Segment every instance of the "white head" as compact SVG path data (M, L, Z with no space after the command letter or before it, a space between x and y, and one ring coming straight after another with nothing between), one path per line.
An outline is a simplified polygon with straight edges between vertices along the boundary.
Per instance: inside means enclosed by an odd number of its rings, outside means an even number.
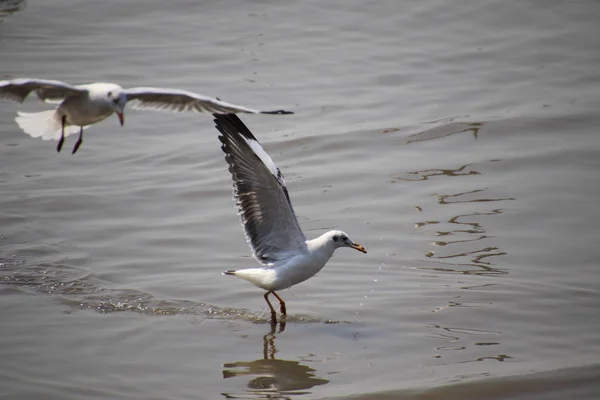
M331 245L335 248L345 247L349 247L364 253L367 253L366 249L361 245L352 241L349 237L345 232L337 230L326 232L327 240L331 242Z
M119 119L120 124L123 125L124 123L124 110L127 102L127 98L125 93L119 85L112 84L106 87L106 96L105 100L109 103L114 111L117 115Z

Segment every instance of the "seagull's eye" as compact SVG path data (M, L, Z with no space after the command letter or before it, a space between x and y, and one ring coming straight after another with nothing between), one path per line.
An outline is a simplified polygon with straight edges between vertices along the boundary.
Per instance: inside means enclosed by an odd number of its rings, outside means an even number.
M344 235L342 235L341 239L344 241L348 240L346 239L348 238Z
M107 94L107 95L109 98L112 97L112 91L109 91Z

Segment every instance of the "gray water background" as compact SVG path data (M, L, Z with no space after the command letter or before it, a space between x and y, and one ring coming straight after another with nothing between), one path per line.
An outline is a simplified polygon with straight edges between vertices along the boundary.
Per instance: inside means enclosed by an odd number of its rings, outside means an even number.
M62 153L56 154L55 143L34 139L20 132L14 120L17 110L34 111L49 108L32 98L22 105L2 100L0 109L0 397L7 399L113 399L319 398L394 391L390 398L418 398L410 389L441 390L439 398L451 398L453 384L479 397L525 398L533 386L524 381L512 391L477 392L477 381L554 371L576 391L598 395L599 311L598 279L600 120L600 4L594 1L337 1L333 2L221 1L48 1L0 2L8 11L0 24L0 78L37 77L80 83L107 81L124 85L181 88L257 108L293 108L295 116L241 116L286 176L291 197L307 236L314 237L332 228L342 229L370 251L365 255L342 248L318 276L283 293L290 315L284 332L271 332L261 291L246 282L219 275L224 269L254 266L233 206L231 184L211 116L127 111L125 128L113 117L89 129L76 156L69 154L75 139L69 136ZM542 375L541 381L550 396L557 375Z

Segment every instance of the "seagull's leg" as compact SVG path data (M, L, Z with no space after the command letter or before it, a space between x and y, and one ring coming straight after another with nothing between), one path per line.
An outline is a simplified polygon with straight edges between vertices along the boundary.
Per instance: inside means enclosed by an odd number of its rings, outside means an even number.
M277 321L276 316L276 312L269 300L268 297L269 294L274 293L273 291L269 291L265 293L264 297L270 309L271 313L271 319L273 323L276 323Z
M80 131L78 139L73 149L72 154L75 154L79 148L82 143L83 127L84 126L80 127Z
M288 315L286 313L286 308L285 301L274 291L272 291L272 292L279 301L280 303L280 307L282 315L284 316Z
M58 142L57 147L57 152L60 152L62 148L64 140L64 130L66 122L66 116L62 116L61 121L61 135Z

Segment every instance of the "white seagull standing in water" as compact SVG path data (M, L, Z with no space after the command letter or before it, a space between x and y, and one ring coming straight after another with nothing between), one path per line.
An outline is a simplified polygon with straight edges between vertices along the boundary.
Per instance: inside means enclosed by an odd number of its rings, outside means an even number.
M46 140L58 140L57 151L61 151L65 136L79 132L79 137L73 149L72 154L76 153L82 142L83 128L103 120L114 113L118 116L120 124L124 125L124 110L127 103L134 100L134 109L172 110L178 112L204 112L220 114L238 113L271 114L294 114L285 110L262 111L240 106L191 92L175 89L144 87L125 89L115 83L93 83L75 86L60 81L24 78L7 81L0 81L0 98L6 98L22 103L29 94L34 90L40 100L50 103L60 103L56 109L33 113L19 112L15 120L23 131L33 137L40 137Z
M309 279L322 269L338 247L349 247L364 253L367 252L363 246L352 241L346 233L336 230L330 231L315 239L307 240L300 227L292 206L285 183L283 175L253 135L236 115L214 115L216 127L221 133L219 137L234 182L233 187L234 195L244 231L254 257L263 267L237 270L227 270L222 274L238 276L267 291L264 297L271 311L272 322L276 323L276 312L269 300L268 295L272 294L279 300L282 316L286 315L285 301L274 291L285 289Z

